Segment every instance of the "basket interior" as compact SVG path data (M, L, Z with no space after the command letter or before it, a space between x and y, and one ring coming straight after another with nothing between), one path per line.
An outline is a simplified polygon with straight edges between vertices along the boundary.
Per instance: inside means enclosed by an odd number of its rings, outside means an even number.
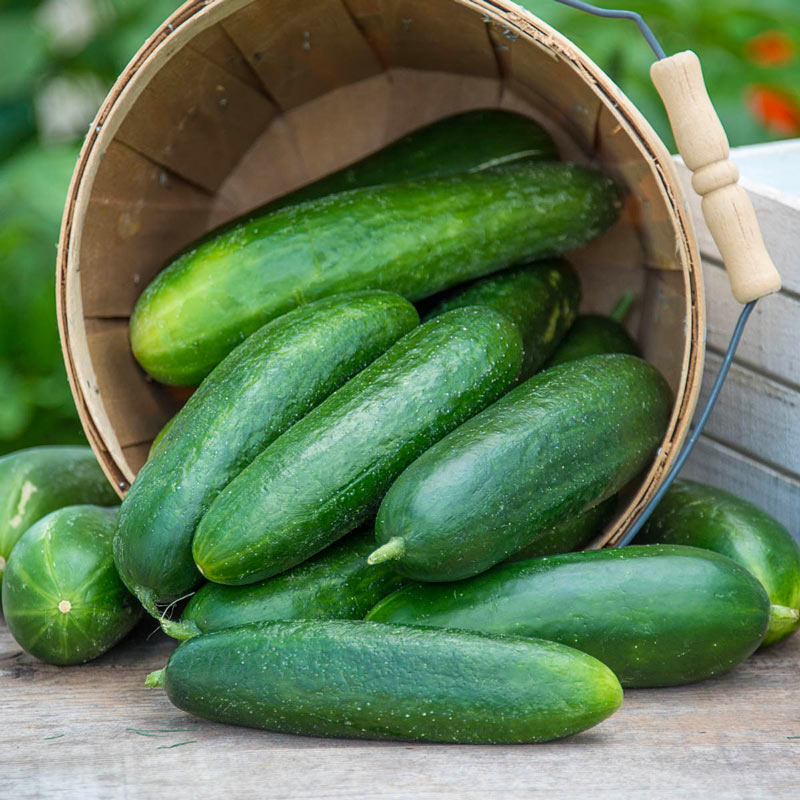
M632 288L639 298L627 324L648 359L663 372L678 398L669 437L680 438L679 422L693 406L700 358L697 347L702 288L694 266L697 262L668 155L651 129L605 76L565 39L515 6L481 0L226 0L183 7L149 42L112 91L84 148L68 202L60 263L61 318L65 355L86 430L106 470L123 492L144 461L153 438L188 395L150 381L131 357L127 320L140 293L174 252L216 225L365 156L417 127L460 111L494 107L517 111L535 118L552 133L564 158L595 165L615 177L627 194L622 219L605 236L569 257L583 277L584 310L607 312L624 291Z

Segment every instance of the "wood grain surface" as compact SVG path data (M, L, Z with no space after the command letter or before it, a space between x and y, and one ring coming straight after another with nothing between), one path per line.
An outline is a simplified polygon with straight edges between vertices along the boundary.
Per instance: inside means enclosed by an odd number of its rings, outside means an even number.
M162 666L174 645L159 633L149 637L154 624L147 620L127 641L99 660L80 667L62 668L44 665L21 651L0 621L0 796L9 800L182 798L232 798L384 800L560 798L601 800L627 798L749 798L786 798L795 796L800 778L800 636L758 653L726 676L686 687L627 691L621 711L596 728L561 741L531 746L463 746L365 742L280 735L201 721L172 707L161 690L147 690L142 684L148 671Z

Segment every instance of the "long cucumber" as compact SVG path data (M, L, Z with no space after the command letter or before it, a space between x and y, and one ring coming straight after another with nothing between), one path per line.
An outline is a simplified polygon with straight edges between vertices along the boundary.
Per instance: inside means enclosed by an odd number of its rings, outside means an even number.
M560 253L582 245L604 231L616 219L620 206L619 194L609 177L575 165L524 162L479 172L357 189L298 204L251 220L181 255L156 277L139 298L131 318L131 345L138 361L154 378L168 383L193 384L202 379L242 338L273 318L301 304L337 292L370 288L394 291L414 301L465 281L518 263Z
M559 642L591 654L610 667L626 687L679 685L718 675L732 668L756 649L767 631L771 603L759 582L742 567L724 556L695 548L671 545L653 545L577 552L500 565L490 571L454 584L418 584L401 589L380 602L366 618L377 622L451 628L536 637Z
M282 621L247 625L198 636L180 644L163 669L148 676L147 686L163 686L170 701L182 710L207 719L275 731L317 736L459 743L517 743L547 741L593 727L614 712L622 702L622 691L614 674L599 661L571 648L550 642L455 631L437 631L356 621Z

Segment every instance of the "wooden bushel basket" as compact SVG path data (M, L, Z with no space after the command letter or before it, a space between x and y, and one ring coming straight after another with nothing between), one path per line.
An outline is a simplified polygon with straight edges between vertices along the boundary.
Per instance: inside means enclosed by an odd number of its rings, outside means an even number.
M133 360L128 339L128 318L141 291L177 250L218 224L352 162L427 123L468 109L505 108L534 117L552 133L565 159L596 165L616 179L626 196L622 219L605 236L570 256L584 283L584 310L607 312L626 289L635 290L638 300L628 324L645 357L663 372L676 397L668 432L649 470L628 487L623 508L595 545L614 544L661 482L687 431L698 393L703 360L704 304L700 264L694 234L670 156L650 125L607 76L567 39L514 4L494 0L195 0L182 6L146 44L119 78L90 129L72 180L63 222L57 269L58 316L65 360L84 429L106 473L123 496L144 461L153 437L182 404L181 394L148 378Z

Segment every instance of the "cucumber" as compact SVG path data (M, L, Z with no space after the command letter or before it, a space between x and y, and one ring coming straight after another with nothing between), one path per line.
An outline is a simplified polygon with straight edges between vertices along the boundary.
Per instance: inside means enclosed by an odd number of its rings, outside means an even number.
M538 637L574 647L594 656L612 669L624 687L670 686L694 682L725 672L750 655L762 641L769 621L770 602L761 584L733 560L698 548L652 545L571 553L500 565L490 571L454 585L419 584L402 588L382 601L368 614L367 619L383 623L419 625Z
M614 673L598 661L571 648L549 642L455 631L437 631L354 621L281 621L252 624L198 636L179 645L163 670L148 676L147 686L163 686L171 703L191 714L216 721L296 734L353 738L466 743L517 743L547 741L582 731L604 720L620 706L623 694Z
M477 281L456 291L437 305L425 318L430 318L451 309L471 305L485 305L505 314L518 326L523 339L524 355L520 379L525 380L538 370L553 351L575 318L581 298L580 282L576 273L566 262L556 259L517 267Z
M405 584L406 580L388 567L377 569L367 565L366 557L374 546L374 535L371 528L351 535L295 568L262 582L245 586L227 586L208 582L193 596L178 622L163 620L162 626L167 634L180 639L256 621L306 619L361 619L381 599Z
M103 505L117 505L119 499L89 447L71 446L42 446L19 451L0 457L0 581L2 579L7 560L16 542L31 525L52 511L65 506L85 503Z
M411 133L358 162L275 200L245 215L242 220L331 194L362 187L475 171L521 159L557 160L558 153L552 138L532 119L510 112L492 109L467 112L443 119ZM234 226L228 223L226 229Z
M758 507L726 491L680 478L669 489L638 537L639 543L662 543L688 545L708 549L729 557L743 566L763 584L773 606L769 629L762 645L769 645L788 637L800 627L798 612L800 605L800 547L783 525Z
M240 345L211 373L173 420L151 459L143 466L122 505L114 545L115 559L122 579L155 617L159 614L155 604L173 601L191 591L202 580L192 560L191 541L196 525L217 494L269 444L338 387L361 370L419 322L413 305L399 296L383 292L361 292L330 297L298 309L266 325Z
M625 353L633 355L640 355L639 349L622 324L634 299L633 293L626 293L608 317L597 315L579 315L545 365L544 369L591 355L611 353Z
M452 310L427 322L409 334L275 441L220 493L199 524L193 543L194 560L206 579L225 584L251 583L275 575L309 558L368 519L393 480L413 460L444 435L497 398L515 382L521 365L522 347L519 331L506 317L484 306Z
M532 543L539 534L609 498L646 466L662 439L671 411L671 392L657 369L632 355L595 355L547 370L531 378L422 454L394 483L381 504L376 523L376 538L382 546L369 557L372 564L392 559L396 570L413 579L432 581L451 581L477 574Z
M617 496L614 495L575 517L567 520L541 534L531 543L507 559L509 561L518 561L536 557L569 552L585 545L595 537L612 517L617 505Z
M575 165L524 162L474 173L357 189L288 207L253 219L181 255L153 280L138 300L131 319L131 344L137 360L155 379L172 384L195 384L243 338L265 322L303 303L340 291L371 288L390 290L415 301L469 279L524 261L563 252L584 244L606 229L618 216L620 197L609 177Z
M2 588L3 610L8 628L21 647L41 660L58 665L79 664L97 657L110 648L127 634L142 615L142 608L122 583L114 567L112 552L112 540L117 509L86 505L78 505L59 509L42 518L26 531L15 546L8 564Z

